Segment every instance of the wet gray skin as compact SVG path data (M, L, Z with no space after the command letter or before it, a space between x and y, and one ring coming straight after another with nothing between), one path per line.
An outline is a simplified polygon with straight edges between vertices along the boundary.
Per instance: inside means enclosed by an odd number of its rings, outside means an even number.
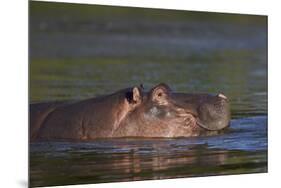
M230 118L230 113L228 99L223 95L172 93L170 88L165 84L159 84L153 88L148 92L143 92L141 87L136 87L124 89L110 95L89 99L83 101L71 103L43 103L30 105L30 133L31 141L48 139L46 140L60 139L89 140L100 138L129 137L184 137L217 134L220 130L224 129L228 126Z

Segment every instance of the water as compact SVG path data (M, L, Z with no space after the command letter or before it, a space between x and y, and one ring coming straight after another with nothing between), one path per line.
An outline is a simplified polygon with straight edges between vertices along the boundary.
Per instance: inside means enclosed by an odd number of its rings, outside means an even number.
M252 16L195 13L153 10L86 6L69 6L61 4L32 2L30 22L30 102L70 100L79 100L113 92L119 89L144 83L145 90L161 82L165 82L174 90L180 92L189 92L224 93L230 99L232 116L231 128L227 133L216 136L189 138L165 139L107 139L90 142L43 142L30 144L30 186L41 186L139 180L231 174L267 172L267 24L264 17Z
M64 184L93 183L155 179L217 175L249 173L267 172L267 116L256 116L258 117L245 118L231 121L231 125L232 129L227 133L219 136L188 138L168 139L104 139L91 142L82 142L77 143L69 142L49 142L35 143L31 145L31 162L30 166L31 172L31 185L60 185Z

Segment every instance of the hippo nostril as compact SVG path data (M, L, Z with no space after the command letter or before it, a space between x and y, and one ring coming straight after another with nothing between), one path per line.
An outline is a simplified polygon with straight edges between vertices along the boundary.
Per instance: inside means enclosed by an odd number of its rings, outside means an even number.
M220 93L217 95L217 96L223 99L227 100L227 97L224 95Z

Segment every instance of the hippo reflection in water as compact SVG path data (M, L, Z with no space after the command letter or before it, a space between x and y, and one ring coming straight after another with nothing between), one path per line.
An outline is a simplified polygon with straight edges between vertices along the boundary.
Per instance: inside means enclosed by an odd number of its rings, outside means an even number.
M72 103L62 103L58 102L48 103L39 103L30 105L30 136L32 141L37 140L71 139L78 140L90 140L98 138L137 137L185 137L216 134L228 127L230 119L230 113L228 99L222 94L215 95L205 94L195 94L173 93L169 87L165 84L159 84L153 88L148 92L144 92L141 87L136 87L124 89L112 94L108 95Z

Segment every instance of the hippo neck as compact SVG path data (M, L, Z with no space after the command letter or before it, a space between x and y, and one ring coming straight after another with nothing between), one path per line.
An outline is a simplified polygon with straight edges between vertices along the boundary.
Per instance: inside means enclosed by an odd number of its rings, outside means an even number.
M126 112L126 101L124 97L124 93L122 92L117 93L105 96L101 96L97 98L93 98L85 100L75 104L76 109L80 109L79 113L81 114L82 118L82 126L85 133L83 136L86 139L92 139L100 137L111 137L120 124L121 120L125 118Z

